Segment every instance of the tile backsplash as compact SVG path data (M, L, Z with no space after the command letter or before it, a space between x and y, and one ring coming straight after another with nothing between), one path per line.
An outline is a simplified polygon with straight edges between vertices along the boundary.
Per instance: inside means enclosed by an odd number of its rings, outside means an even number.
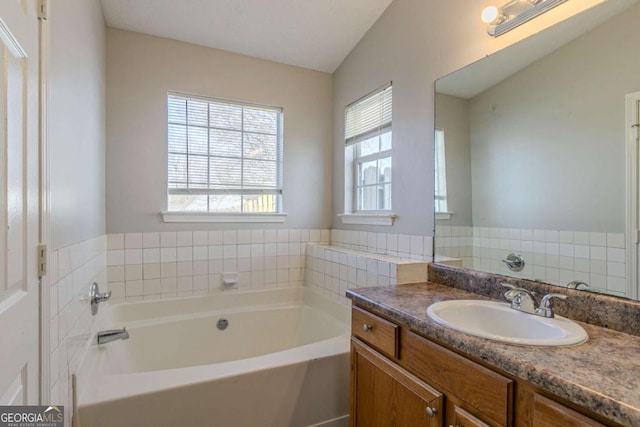
M107 239L105 235L103 235L65 247L51 251L48 264L49 302L49 333L50 349L49 368L50 402L65 406L65 422L70 426L72 403L71 376L76 372L85 348L91 338L90 330L95 318L90 314L90 304L80 298L88 296L90 283L97 282L103 291L106 287L106 247Z
M174 232L124 233L108 234L107 275L113 301L131 301L199 295L221 292L223 273L237 273L239 281L237 286L240 290L299 286L303 285L306 244L310 242L329 243L331 232L327 229L267 229L259 230L194 231Z
M345 297L346 290L369 286L390 286L407 283L423 282L427 280L428 273L427 268L428 262L421 260L364 252L332 245L310 243L307 246L305 268L305 284L325 296L350 307L351 300Z
M449 226L437 225L435 243L437 254L462 259L464 266L478 270L523 278L540 280L557 285L564 285L574 280L582 280L594 289L618 296L627 296L625 234L620 233L580 232L556 230L508 229L500 228ZM502 261L511 252L517 252L523 255L526 264L524 271L517 273L510 271Z
M367 252L421 260L431 260L433 253L433 239L431 236L413 235L408 235L388 233L380 233L333 229L331 231L331 245Z

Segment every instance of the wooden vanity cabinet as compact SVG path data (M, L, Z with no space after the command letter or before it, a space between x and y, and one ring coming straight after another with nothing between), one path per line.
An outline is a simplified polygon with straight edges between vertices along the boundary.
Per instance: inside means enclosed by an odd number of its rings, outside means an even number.
M598 427L612 424L603 420L604 424L586 415L546 396L536 387L525 381L513 379L494 371L386 319L355 306L352 312L351 376L351 427L560 427Z
M436 390L360 342L352 338L351 353L351 426L384 427L443 427L443 395Z

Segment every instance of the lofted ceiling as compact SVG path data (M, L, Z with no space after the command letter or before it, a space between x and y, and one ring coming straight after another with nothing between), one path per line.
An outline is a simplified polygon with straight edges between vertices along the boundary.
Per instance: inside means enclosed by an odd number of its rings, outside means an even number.
M333 72L393 0L100 0L107 26L191 43L324 72Z

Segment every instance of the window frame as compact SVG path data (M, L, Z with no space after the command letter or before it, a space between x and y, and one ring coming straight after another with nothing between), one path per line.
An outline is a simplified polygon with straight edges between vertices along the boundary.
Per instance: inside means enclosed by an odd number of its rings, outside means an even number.
M284 108L272 105L268 105L176 91L168 91L166 98L166 128L167 132L166 147L167 158L166 163L166 189L167 193L166 210L161 213L165 222L284 222L287 215L284 210ZM244 115L242 113L242 123L239 131L241 144L240 157L232 157L241 161L241 180L238 185L246 188L235 188L231 185L226 188L189 188L190 183L188 175L185 188L171 188L169 180L170 157L169 136L169 128L171 124L183 125L180 123L172 123L169 116L169 104L172 97L179 98L184 98L187 103L191 100L207 102L207 125L190 125L187 120L184 124L185 128L198 127L206 129L207 133L207 154L202 154L209 163L212 157L224 158L229 156L212 156L211 151L210 131L214 129L229 130L212 126L210 122L210 108L211 104L224 105L234 105L243 108L250 108L275 111L277 115L275 175L277 185L273 188L248 187L243 185L244 165L246 158L244 151L245 138ZM227 211L211 211L210 198L207 197L207 211L169 210L169 198L171 194L214 195L238 195L242 197L248 195L276 194L276 203L275 212ZM188 152L177 154L189 156ZM212 186L207 178L208 186ZM245 208L241 201L241 209Z
M391 173L391 179L387 182L378 181L374 184L368 185L359 185L359 171L360 165L369 161L378 160L389 158L393 166L393 135L392 105L393 101L392 82L389 83L372 91L346 106L344 110L345 172L344 184L345 194L344 214L338 214L344 224L383 225L393 225L396 216L392 211L393 207L391 197L389 201L390 205L388 209L364 210L359 209L358 197L359 189L367 187L379 187L387 184L393 196L393 167ZM358 126L357 122L349 122L349 114L353 114L352 109L362 102L366 107L366 102L376 96L383 96L379 105L382 118L378 123L372 126L361 126L360 132L353 132ZM360 144L373 137L381 138L386 133L390 133L391 147L387 149L363 156L359 155ZM384 97L389 96L388 102ZM365 109L360 113L366 113ZM388 95L384 93L389 90ZM381 144L380 138L377 142ZM378 145L379 150L382 145Z
M446 169L446 145L445 130L441 128L436 128L434 134L434 212L437 219L450 219L452 213L449 211ZM442 191L438 192L439 187Z

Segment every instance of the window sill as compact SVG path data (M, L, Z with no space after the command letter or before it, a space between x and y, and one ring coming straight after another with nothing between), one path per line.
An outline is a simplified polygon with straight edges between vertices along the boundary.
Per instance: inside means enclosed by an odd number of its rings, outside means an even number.
M165 223L284 223L287 215L286 213L223 213L201 212L162 212L161 214Z
M371 225L392 226L397 216L393 213L377 214L348 213L347 213L337 215L341 218L343 224L364 225Z
M438 220L450 220L453 214L453 212L435 212L435 219Z

